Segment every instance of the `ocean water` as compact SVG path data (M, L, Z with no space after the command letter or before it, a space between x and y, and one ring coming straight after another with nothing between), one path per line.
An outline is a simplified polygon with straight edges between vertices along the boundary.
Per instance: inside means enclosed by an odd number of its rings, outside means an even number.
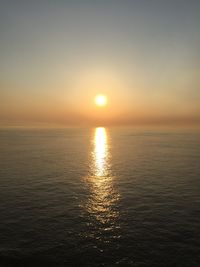
M140 267L144 266L195 267L200 267L200 137L198 133L179 131L159 131L137 130L133 128L104 128L100 127L92 129L61 129L57 130L49 129L5 129L0 132L0 266L133 266Z

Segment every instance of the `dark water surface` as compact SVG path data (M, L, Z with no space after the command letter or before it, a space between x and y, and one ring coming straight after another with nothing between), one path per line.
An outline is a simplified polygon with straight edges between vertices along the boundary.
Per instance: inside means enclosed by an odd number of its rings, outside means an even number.
M0 266L134 266L138 267L147 266L194 267L200 266L200 139L198 133L169 132L165 131L140 131L132 129L113 129L98 128L94 129L36 130L0 130Z

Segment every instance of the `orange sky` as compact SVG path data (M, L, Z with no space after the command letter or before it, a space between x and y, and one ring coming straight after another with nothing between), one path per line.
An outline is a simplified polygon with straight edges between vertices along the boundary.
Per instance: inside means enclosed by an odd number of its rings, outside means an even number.
M27 3L22 6L15 4L3 3L0 13L0 17L3 22L0 31L2 38L2 43L0 53L0 125L71 125L75 126L84 125L101 125L170 124L174 125L181 124L200 125L200 64L199 55L200 39L199 16L200 6L195 0L181 6L172 1L164 3L156 2L150 6L146 2L122 1L122 2L87 1L65 2L50 4ZM94 98L98 94L105 94L109 100L106 107L100 108L95 105Z

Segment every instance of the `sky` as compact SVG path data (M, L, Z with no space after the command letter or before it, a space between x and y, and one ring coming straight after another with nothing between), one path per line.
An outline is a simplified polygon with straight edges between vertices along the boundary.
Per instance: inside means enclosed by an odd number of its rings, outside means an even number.
M122 0L76 0L38 1L0 0L0 125L33 125L37 124L50 125L99 125L172 124L200 124L200 0ZM95 107L94 98L98 93L107 95L108 103L104 108Z

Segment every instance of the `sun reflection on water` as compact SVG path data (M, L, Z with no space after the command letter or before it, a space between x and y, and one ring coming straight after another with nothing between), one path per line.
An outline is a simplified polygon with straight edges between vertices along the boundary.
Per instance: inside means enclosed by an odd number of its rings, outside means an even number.
M92 139L92 148L90 158L90 174L87 178L87 184L89 184L90 190L90 195L86 205L86 209L90 216L92 222L102 230L108 231L113 229L115 225L115 221L118 216L118 213L116 209L116 203L119 197L113 185L114 177L111 171L111 166L110 159L111 161L110 148L109 137L105 128L99 127L95 129Z
M106 175L108 167L107 165L108 163L108 149L107 138L107 134L105 128L101 127L95 129L94 143L94 147L93 158L95 163L94 168L94 170L93 170L96 175L97 176L101 176Z

